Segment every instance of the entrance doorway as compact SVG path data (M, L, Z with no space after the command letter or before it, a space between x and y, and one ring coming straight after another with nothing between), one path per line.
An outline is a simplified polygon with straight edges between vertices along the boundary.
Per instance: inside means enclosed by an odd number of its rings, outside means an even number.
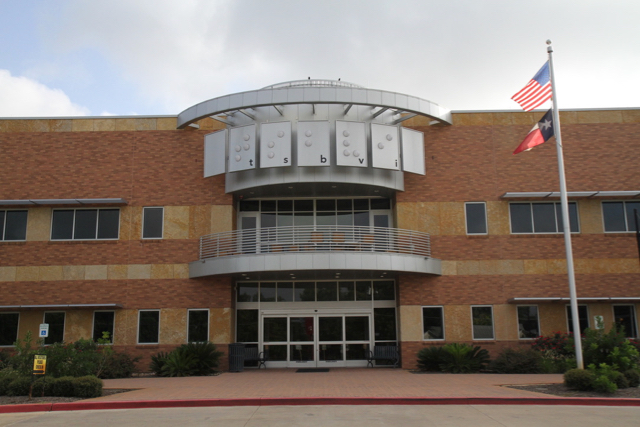
M262 340L263 350L268 353L267 367L327 367L366 366L367 353L371 346L372 328L372 315L370 311L359 313L333 314L329 313L321 314L306 312L283 314L264 314L261 319Z

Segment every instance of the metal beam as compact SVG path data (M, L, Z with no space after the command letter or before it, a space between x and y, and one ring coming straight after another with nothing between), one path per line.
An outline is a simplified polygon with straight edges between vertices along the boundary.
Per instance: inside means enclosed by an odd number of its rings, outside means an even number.
M384 107L372 115L372 118L376 118L377 117L389 109L388 107Z
M408 114L408 115L397 120L392 123L394 125L396 125L414 117L418 115L416 114Z

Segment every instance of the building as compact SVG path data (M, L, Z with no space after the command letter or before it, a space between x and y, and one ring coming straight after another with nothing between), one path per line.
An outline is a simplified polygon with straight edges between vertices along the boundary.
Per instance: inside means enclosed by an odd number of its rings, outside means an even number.
M212 341L227 354L229 343L240 342L269 351L268 367L366 366L366 351L377 345L400 345L402 368L415 368L417 351L426 346L455 342L474 343L496 354L502 347L524 345L540 334L571 330L563 235L560 224L556 151L552 141L524 154L511 154L542 113L508 112L453 112L420 98L333 81L304 80L211 99L170 117L103 117L0 120L0 346L9 346L29 331L37 335L40 323L49 324L47 343L108 335L115 348L148 358L189 341ZM632 209L640 209L640 178L633 152L640 136L640 109L561 111L581 329L603 321L605 329L621 323L630 337L638 336L636 309L640 299L640 272Z

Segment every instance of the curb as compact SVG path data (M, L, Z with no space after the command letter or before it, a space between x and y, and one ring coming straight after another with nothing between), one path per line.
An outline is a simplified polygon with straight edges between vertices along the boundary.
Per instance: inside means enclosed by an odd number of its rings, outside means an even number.
M93 410L123 409L164 408L251 406L273 406L330 405L550 405L557 406L561 405L584 406L640 406L640 399L622 398L617 399L603 398L567 398L561 397L549 398L543 397L519 398L497 397L443 397L439 398L427 397L403 397L395 398L373 397L322 397L312 398L272 398L218 399L164 400L115 401L98 402L86 401L62 403L26 404L0 406L0 413L39 412Z

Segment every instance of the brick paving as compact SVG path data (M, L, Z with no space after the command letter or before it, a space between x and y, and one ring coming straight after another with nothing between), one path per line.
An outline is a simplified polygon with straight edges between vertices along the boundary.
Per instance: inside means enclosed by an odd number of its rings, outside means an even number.
M550 397L539 393L502 387L502 385L561 383L563 377L559 374L533 374L529 375L507 374L415 374L403 369L332 368L329 372L313 373L297 373L295 369L273 369L259 370L253 369L238 373L223 373L217 376L201 377L166 378L147 377L109 380L104 380L104 389L137 389L130 392L101 397L91 401L181 400L186 399L298 398L325 397L388 397L392 398L423 397L488 397L493 398Z

